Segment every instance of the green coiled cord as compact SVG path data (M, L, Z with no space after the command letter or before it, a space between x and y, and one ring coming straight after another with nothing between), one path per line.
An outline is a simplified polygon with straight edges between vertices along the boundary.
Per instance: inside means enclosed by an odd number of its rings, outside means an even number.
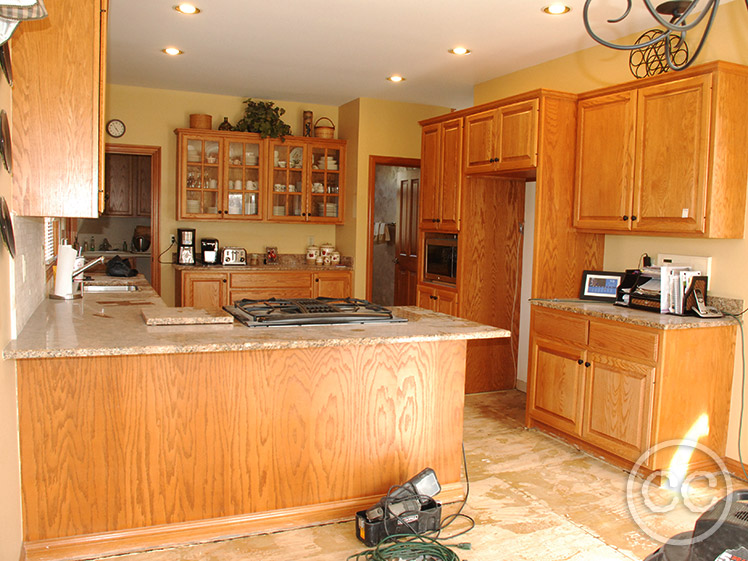
M405 534L393 534L384 539L374 548L349 556L346 561L387 561L395 559L412 560L425 559L443 561L459 561L458 555L453 551L433 538L421 535Z

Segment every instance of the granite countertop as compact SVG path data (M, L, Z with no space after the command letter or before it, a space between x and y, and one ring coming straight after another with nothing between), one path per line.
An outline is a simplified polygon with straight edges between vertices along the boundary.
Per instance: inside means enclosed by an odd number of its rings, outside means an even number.
M326 266L308 265L305 263L281 263L268 265L264 264L254 265L208 265L200 263L193 265L185 265L173 264L174 270L187 271L195 270L206 271L241 272L244 271L265 272L274 271L300 271L304 270L315 271L352 271L353 267L344 265L332 266Z
M3 351L4 359L20 359L211 352L404 343L510 337L509 331L414 307L392 307L394 314L408 319L408 323L283 327L247 327L239 323L208 325L170 325L146 326L143 310L151 310L155 316L167 308L159 296L140 275L129 279L116 279L102 275L94 275L90 284L138 284L141 290L128 293L85 293L81 299L69 301L45 299L34 313L16 340L12 340Z
M533 299L532 304L537 306L572 312L588 316L659 329L682 329L715 327L736 324L736 320L728 316L720 318L701 318L697 316L680 316L669 314L663 314L630 308L616 306L611 303L577 300Z

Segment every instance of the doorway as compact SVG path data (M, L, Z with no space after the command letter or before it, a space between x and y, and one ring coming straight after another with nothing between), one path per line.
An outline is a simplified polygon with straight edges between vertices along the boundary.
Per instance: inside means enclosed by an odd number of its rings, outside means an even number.
M418 239L418 202L420 182L420 159L377 156L370 156L369 171L368 253L367 266L367 299L380 305L416 305L416 294Z

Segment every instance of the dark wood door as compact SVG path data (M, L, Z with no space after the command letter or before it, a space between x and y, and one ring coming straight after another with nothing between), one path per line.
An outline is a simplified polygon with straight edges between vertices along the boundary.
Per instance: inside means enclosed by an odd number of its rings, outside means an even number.
M416 305L416 298L418 243L418 207L420 184L419 178L401 181L398 197L399 207L399 217L396 234L396 254L394 304L398 306L405 305Z
M106 187L104 215L113 216L134 216L133 207L132 187L133 175L133 164L131 155L107 154L106 156L105 177Z

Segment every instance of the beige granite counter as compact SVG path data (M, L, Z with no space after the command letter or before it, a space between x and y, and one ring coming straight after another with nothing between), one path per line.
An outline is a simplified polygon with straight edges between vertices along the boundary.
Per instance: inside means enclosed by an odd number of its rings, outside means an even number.
M192 265L183 265L173 264L174 270L189 271L193 271L240 272L244 271L261 272L284 271L353 271L352 267L343 265L333 266L326 266L308 265L305 263L299 263L288 262L269 265L264 264L254 265L207 265L200 263Z
M311 326L247 327L241 324L146 326L142 311L166 308L162 300L142 278L116 279L96 276L90 284L139 284L140 291L125 293L85 293L82 299L70 301L46 299L35 312L16 340L11 341L3 351L3 359L14 359L188 353L364 345L510 337L509 331L414 307L392 307L395 315L407 318L408 323Z
M670 314L662 314L618 306L608 303L578 300L557 300L533 299L532 304L553 309L572 312L588 316L659 329L686 329L722 326L735 324L736 320L728 316L720 318L702 318L695 316L678 316Z

